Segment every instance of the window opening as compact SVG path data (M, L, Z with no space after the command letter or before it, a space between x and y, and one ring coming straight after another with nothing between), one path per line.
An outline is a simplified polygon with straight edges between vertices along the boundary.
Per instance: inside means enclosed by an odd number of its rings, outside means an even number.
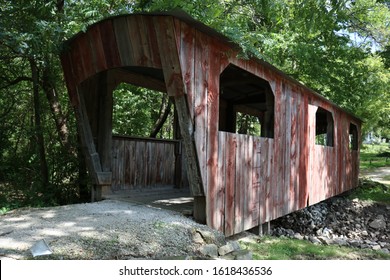
M358 135L357 126L351 123L349 129L349 149L357 151L358 149Z
M141 137L148 137L168 139L174 139L174 134L173 125L174 121L173 106L166 93L161 92L125 83L121 83L113 92L113 134Z
M317 109L316 116L316 133L315 144L320 145L333 147L334 145L334 123L332 113L320 107Z
M238 67L230 64L222 73L220 77L220 97L219 120L219 130L228 132L273 138L274 134L274 95L268 81Z

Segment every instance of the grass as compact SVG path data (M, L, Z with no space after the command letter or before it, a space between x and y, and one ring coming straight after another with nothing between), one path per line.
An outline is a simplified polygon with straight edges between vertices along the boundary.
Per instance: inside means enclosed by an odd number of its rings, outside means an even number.
M380 144L366 144L361 148L360 155L360 170L374 169L376 168L389 166L390 168L390 158L381 157L378 155L384 152L390 152L390 147L388 143L384 143Z
M390 254L386 254L382 252L366 249L361 249L335 245L317 245L305 240L292 239L285 237L280 237L264 236L255 241L241 241L242 247L251 251L254 259L259 260L333 260L337 259L344 260L357 260L361 259L370 260L390 260ZM353 190L348 196L349 199L357 198L360 200L375 202L390 205L390 186L385 185L368 179L362 179L360 183L359 187Z
M384 254L386 253L371 250L359 249L334 245L316 245L308 241L285 238L266 236L263 237L259 238L257 242L251 242L243 241L240 243L242 247L252 252L254 259L259 260L333 260L337 259L348 260L368 259L379 260L390 260L390 254Z
M357 198L360 200L375 202L390 205L390 186L385 185L368 179L362 179L360 182L359 187L353 190L349 196L352 199Z

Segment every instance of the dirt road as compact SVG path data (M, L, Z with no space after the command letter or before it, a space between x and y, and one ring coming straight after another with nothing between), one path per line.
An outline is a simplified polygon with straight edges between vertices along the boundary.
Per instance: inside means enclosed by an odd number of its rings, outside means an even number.
M383 168L379 168L372 170L364 170L360 172L360 177L365 177L371 179L371 180L379 182L383 184L390 185L390 167L381 167Z

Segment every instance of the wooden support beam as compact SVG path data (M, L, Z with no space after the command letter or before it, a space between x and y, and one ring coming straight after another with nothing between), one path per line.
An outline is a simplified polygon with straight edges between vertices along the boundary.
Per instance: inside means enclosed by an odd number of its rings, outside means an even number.
M191 192L193 196L204 196L204 192L200 174L193 136L193 125L188 108L186 97L186 92L181 70L178 51L176 43L175 29L172 17L163 16L154 18L154 23L156 31L158 46L161 57L161 62L163 70L164 78L168 95L172 97L174 101L180 128L180 132L183 139L184 154L186 158L186 163L187 171Z
M85 154L87 167L94 185L99 183L97 173L102 171L101 166L100 159L98 154L96 150L90 125L86 108L85 103L84 97L82 93L81 94L79 88L77 93L79 101L75 111L77 123L79 129L81 144Z
M187 108L187 103L186 99L184 95L180 96L177 96L174 98L176 111L177 111L178 119L180 127L181 134L183 138L183 143L186 160L187 168L187 172L190 185L191 192L193 196L203 196L204 194L202 187L202 183L198 166L196 153L192 135L192 124L189 118L189 112Z
M107 105L105 102L109 102L110 98L107 89L101 100L99 99L98 106L106 106L110 105L111 107L107 112L101 112L101 116L93 115L91 118L98 117L102 125L102 128L99 127L97 136L100 149L101 150L97 151L91 127L91 123L87 112L87 108L84 95L88 88L79 86L77 90L77 97L79 100L78 105L75 110L77 123L79 128L81 143L85 154L87 167L92 180L93 186L91 194L91 202L102 200L102 186L111 185L112 178L111 167L111 119L108 117L112 112L112 103ZM103 154L103 162L99 154L99 153Z
M104 193L110 190L112 182L112 124L113 102L113 97L112 93L115 85L109 84L108 76L107 72L103 72L97 82L98 85L96 95L98 98L97 133L96 137L97 141L97 150L100 157L102 172L98 173L99 183L100 185L95 187L97 190L97 200L101 200ZM104 187L106 191L102 191Z

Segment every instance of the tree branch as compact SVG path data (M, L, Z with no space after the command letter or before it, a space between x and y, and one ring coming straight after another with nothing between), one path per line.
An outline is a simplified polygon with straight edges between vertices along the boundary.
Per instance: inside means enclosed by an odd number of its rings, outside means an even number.
M0 87L0 90L4 89L17 84L23 81L27 81L30 82L34 81L31 79L33 78L22 76L20 77L19 77L15 79L10 81L11 80L7 80L3 78L3 80L5 80L7 84L4 86Z

